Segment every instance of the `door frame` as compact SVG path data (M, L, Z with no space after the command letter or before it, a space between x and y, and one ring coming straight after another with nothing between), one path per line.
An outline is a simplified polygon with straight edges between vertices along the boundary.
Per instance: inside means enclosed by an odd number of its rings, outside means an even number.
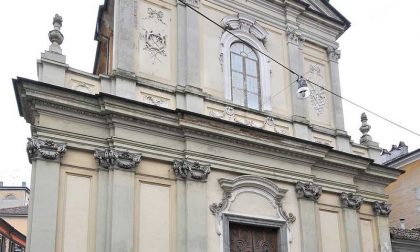
M240 224L262 227L273 228L277 229L278 233L277 238L277 247L278 245L277 252L288 252L287 226L285 221L273 219L260 218L252 216L247 216L229 213L223 213L222 217L223 227L223 252L230 252L230 239L229 224L230 222Z

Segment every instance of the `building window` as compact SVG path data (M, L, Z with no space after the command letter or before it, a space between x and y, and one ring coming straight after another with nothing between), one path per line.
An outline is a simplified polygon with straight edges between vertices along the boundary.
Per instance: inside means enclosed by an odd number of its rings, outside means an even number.
M232 101L236 104L248 107L254 109L261 109L261 95L259 75L259 61L257 55L252 48L243 43L232 43L230 52L231 62L231 89Z
M267 57L268 52L264 44L269 33L250 16L242 14L239 14L225 17L222 21L222 25L229 30L224 32L221 37L221 49L220 58L224 75L225 95L225 99L231 100L235 104L258 110L271 110L271 96L270 92L271 72L270 61Z

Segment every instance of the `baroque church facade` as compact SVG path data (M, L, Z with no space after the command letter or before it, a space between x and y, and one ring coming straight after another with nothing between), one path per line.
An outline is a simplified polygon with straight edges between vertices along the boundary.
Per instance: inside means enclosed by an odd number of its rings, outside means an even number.
M99 10L95 35L98 44L93 74L69 67L60 46L64 39L61 32L62 18L56 14L53 21L54 28L49 34L51 45L38 62L38 80L19 78L13 80L19 112L31 126L32 137L28 140L27 151L32 170L27 251L110 251L114 252L173 251L183 252L266 251L274 252L317 251L391 251L388 218L390 210L384 188L400 174L399 170L388 168L377 163L381 150L368 134L367 118L362 116L362 137L359 144L353 142L345 131L341 99L325 90L340 94L338 64L340 52L336 41L351 25L327 0L177 0L106 0ZM296 95L303 86L308 93L305 99Z

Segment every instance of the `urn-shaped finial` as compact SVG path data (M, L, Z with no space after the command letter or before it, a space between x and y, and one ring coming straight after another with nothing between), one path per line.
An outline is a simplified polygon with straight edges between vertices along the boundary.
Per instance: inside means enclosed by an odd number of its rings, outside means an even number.
M63 20L61 16L57 14L56 14L53 19L53 23L54 29L50 31L48 35L49 37L50 42L52 43L49 48L50 51L61 54L62 52L60 45L61 45L64 39L64 37L60 30L61 29Z
M362 124L360 128L359 129L362 134L363 134L361 138L360 137L360 142L361 144L366 143L370 141L372 141L372 137L367 133L370 131L371 127L367 122L368 120L366 113L363 112L361 115L361 120Z

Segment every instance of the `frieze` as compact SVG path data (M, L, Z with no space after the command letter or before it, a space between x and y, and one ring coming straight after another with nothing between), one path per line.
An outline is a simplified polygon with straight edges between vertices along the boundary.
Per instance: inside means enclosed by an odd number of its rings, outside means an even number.
M239 124L257 128L261 129L265 129L268 127L272 127L274 131L275 132L281 134L288 135L287 131L278 127L274 118L269 116L265 118L264 122L260 123L249 119L245 119L241 120L237 118L234 108L233 108L229 106L225 107L223 112L218 112L214 110L209 110L209 115L216 118L223 119L225 118L233 120L234 122Z
M313 183L314 182L304 182L298 181L296 185L295 191L296 191L298 197L315 201L317 201L320 197L322 193L322 187Z
M65 153L67 149L67 145L64 143L57 143L50 139L42 140L43 139L33 138L28 138L27 146L26 149L28 156L29 162L32 163L32 160L36 158L41 158L49 160L58 160Z
M103 150L96 149L94 153L94 158L96 159L98 166L107 169L115 168L119 169L128 170L132 170L136 168L141 158L141 154L135 153L131 153L127 151L121 151L110 148L107 148Z
M392 210L391 209L391 204L387 204L386 202L381 202L375 201L372 206L373 208L374 213L377 215L385 216L389 216Z
M168 108L168 104L167 99L164 99L150 95L144 95L143 97L143 101L149 104L161 107Z
M355 193L350 193L342 192L340 195L340 199L343 207L352 209L357 210L359 210L363 201L363 197L359 195L353 194Z
M185 159L179 160L175 160L173 164L173 167L175 175L179 178L184 179L190 179L200 181L205 181L210 173L210 167L212 167L208 164L201 164L197 161L191 161L186 158Z

